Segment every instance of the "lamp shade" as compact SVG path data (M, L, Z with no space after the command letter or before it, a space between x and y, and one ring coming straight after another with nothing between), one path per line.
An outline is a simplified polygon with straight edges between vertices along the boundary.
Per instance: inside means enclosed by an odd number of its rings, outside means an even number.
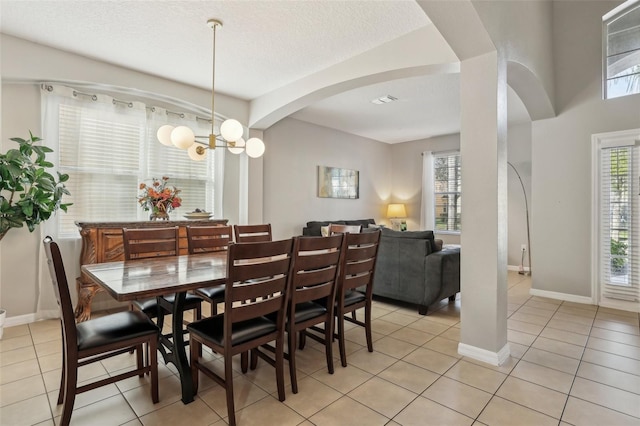
M185 126L177 126L171 133L171 140L174 146L185 150L192 146L195 142L195 135L193 131L189 127Z
M201 144L197 143L195 143L189 147L187 151L190 158L195 161L201 161L205 160L206 156L207 148Z
M229 144L227 150L233 154L239 154L243 152L246 144L243 138L239 139L235 141L235 146L231 147Z
M163 125L158 129L157 133L157 137L160 142L164 145L168 146L172 146L171 135L172 131L174 130L174 126L168 125Z
M244 130L240 122L234 119L228 119L230 120L225 120L222 124L220 128L221 135L225 140L230 141L235 141L239 139L243 136Z
M407 216L406 213L405 205L403 204L389 204L388 207L387 213L387 217L392 218L404 218Z
M264 143L261 139L253 137L249 139L246 143L246 152L249 157L256 158L262 156L265 151L265 147Z

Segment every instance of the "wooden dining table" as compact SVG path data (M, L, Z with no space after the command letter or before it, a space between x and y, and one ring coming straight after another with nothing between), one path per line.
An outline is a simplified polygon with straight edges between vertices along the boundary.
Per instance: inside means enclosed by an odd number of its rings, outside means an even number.
M179 373L182 390L182 401L186 404L194 400L193 384L188 360L183 342L183 308L186 292L198 288L224 284L226 280L227 268L227 252L220 252L134 260L82 265L82 271L116 300L125 302L143 298L156 297L175 293L176 297L173 306L171 339L163 337L161 339L162 352L165 362L173 362Z

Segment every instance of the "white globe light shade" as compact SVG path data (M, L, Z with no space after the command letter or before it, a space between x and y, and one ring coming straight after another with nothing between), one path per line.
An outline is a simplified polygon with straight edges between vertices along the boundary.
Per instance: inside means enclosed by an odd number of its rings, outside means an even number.
M171 140L173 145L181 149L187 149L192 146L195 142L195 136L193 131L189 127L185 126L179 126L174 129L171 133Z
M261 139L257 138L250 138L246 143L246 152L249 157L256 158L262 156L265 151L265 144Z
M230 119L224 121L220 127L220 132L223 138L228 141L235 141L239 139L243 136L244 130L240 122L234 119Z
M235 147L228 146L227 150L233 154L239 154L243 152L246 144L243 138L241 138L235 141Z
M189 147L187 151L190 158L195 161L201 161L205 160L208 148L203 145L198 143L195 143Z
M157 133L157 137L160 143L167 146L172 146L171 136L171 132L174 130L174 126L168 125L163 125L158 129Z

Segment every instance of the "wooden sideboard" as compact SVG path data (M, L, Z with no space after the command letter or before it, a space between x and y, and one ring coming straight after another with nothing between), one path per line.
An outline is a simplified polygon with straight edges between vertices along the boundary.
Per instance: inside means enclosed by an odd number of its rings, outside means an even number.
M124 254L122 232L122 228L145 228L179 226L179 238L180 254L188 254L188 247L186 233L186 226L193 225L227 225L228 219L211 219L207 220L159 221L114 222L76 222L82 239L82 248L80 258L80 265L99 263L124 260ZM91 315L91 306L93 298L97 292L102 291L101 287L97 285L82 272L81 276L76 279L78 298L75 314L77 321L84 321L89 319Z

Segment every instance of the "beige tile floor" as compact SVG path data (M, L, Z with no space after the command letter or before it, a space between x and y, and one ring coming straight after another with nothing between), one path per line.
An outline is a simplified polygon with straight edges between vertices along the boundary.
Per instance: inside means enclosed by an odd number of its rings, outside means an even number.
M347 330L349 367L343 369L337 360L335 375L327 374L322 347L310 339L304 351L298 352L299 394L288 392L284 403L277 401L273 369L262 361L257 370L244 375L239 372L234 381L237 418L240 425L595 425L640 425L640 334L638 314L529 296L530 278L509 272L508 338L511 346L511 358L504 366L494 367L458 355L460 301L438 304L426 317L418 315L415 309L379 302L374 303L374 353L366 352L363 329L357 327ZM60 408L55 405L61 362L59 325L55 320L7 328L0 343L0 425L51 425L59 422ZM160 364L160 402L155 405L150 402L148 379L133 378L82 394L76 399L72 425L225 425L227 415L223 388L202 378L199 394L193 403L184 406L180 400L180 385L175 368ZM80 381L113 374L134 362L132 355L123 356L80 369ZM205 353L212 364L221 363L213 354Z

